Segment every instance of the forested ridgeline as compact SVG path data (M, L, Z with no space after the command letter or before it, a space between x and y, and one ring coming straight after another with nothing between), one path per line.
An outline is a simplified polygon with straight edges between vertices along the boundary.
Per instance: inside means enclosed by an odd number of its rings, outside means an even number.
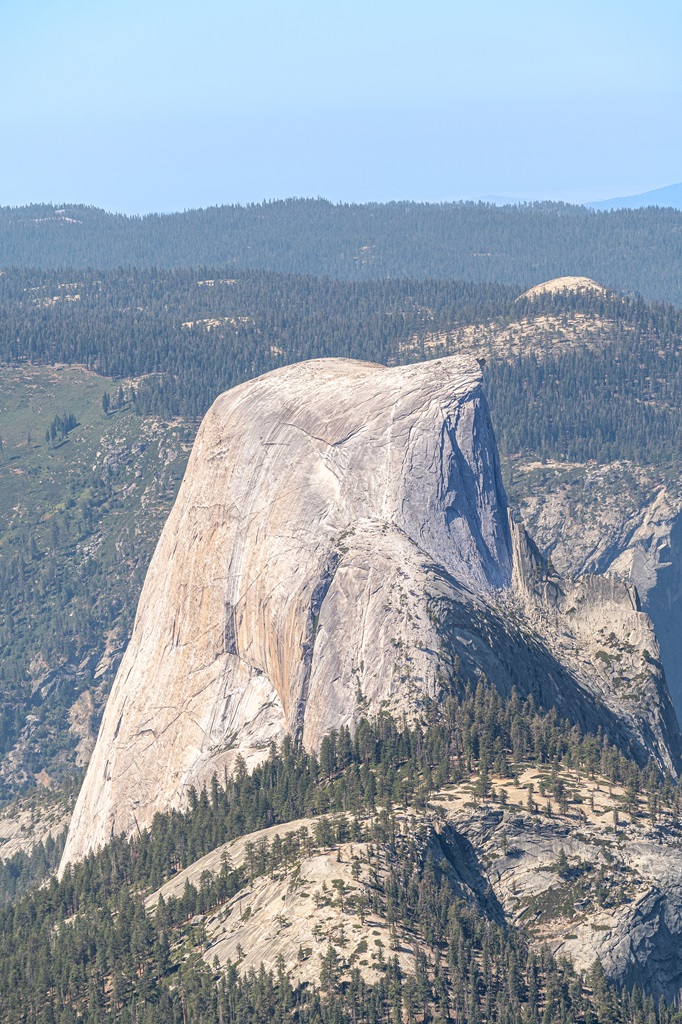
M336 205L321 199L290 199L243 206L224 206L173 214L127 217L84 206L36 206L0 209L0 266L79 267L235 265L239 267L328 276L347 280L390 277L451 278L531 285L559 275L589 275L618 290L641 293L648 299L682 303L682 213L672 209L650 208L599 213L563 203L537 203L505 207L469 202L433 204L405 202Z
M156 816L151 829L133 840L117 838L95 854L0 910L0 1014L4 1024L126 1021L205 1024L271 1020L347 1024L454 1021L460 1024L554 1024L679 1024L681 1012L654 1003L637 991L617 993L598 966L584 979L568 963L529 949L522 933L498 920L476 899L457 894L447 869L398 820L401 808L426 806L430 792L478 772L480 795L489 793L488 772L512 776L523 762L578 768L650 793L656 806L678 807L677 791L652 768L639 769L599 736L582 736L579 730L515 696L505 703L495 690L482 683L427 714L424 723L410 728L387 717L361 724L352 738L346 728L325 738L318 758L287 741L250 775L239 764L234 776L191 798L189 810ZM282 965L273 975L262 970L239 978L234 964L220 978L198 955L207 950L201 915L229 899L260 873L293 870L302 857L348 841L370 842L370 878L363 899L415 945L415 975L404 977L391 951L380 960L381 982L371 987L331 940L327 946L319 988L293 988ZM152 917L145 911L144 896L180 868L229 839L306 815L317 819L313 829L300 829L279 843L253 845L242 867L235 869L225 857L219 873L161 903Z
M137 405L139 412L200 417L221 391L283 364L304 359L335 355L386 362L394 358L399 347L427 324L434 329L483 320L510 306L518 290L500 286L450 282L387 281L358 284L253 271L239 272L201 268L197 271L122 271L51 274L9 271L0 278L0 361L77 362L112 377L157 376L138 389Z
M486 375L486 389L501 450L505 455L536 455L540 460L593 461L607 464L623 458L642 464L672 467L675 476L682 450L682 311L667 304L647 304L640 299L627 299L611 294L606 297L560 293L514 303L513 314L532 335L534 318L540 323L544 314L560 320L580 312L609 326L602 339L585 330L581 343L563 345L545 337L543 344L509 359L491 359Z
M682 451L682 312L669 305L653 305L612 293L558 294L517 301L518 287L455 281L386 280L358 283L272 273L203 268L198 271L133 270L44 272L9 270L0 279L0 362L19 361L81 363L107 376L139 379L134 400L138 413L200 418L217 395L233 385L290 362L325 356L343 356L393 364L458 351L457 330L465 325L514 325L532 334L534 318L583 315L609 324L608 344L587 331L584 342L567 346L545 344L540 352L520 352L512 359L489 361L487 380L496 430L504 453L529 452L545 459L594 460L634 459L652 464L668 463ZM429 347L434 336L444 339L440 348Z

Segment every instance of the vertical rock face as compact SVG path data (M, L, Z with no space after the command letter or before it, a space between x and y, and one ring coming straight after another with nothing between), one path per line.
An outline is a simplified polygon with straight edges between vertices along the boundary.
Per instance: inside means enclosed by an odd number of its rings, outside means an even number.
M452 359L394 369L347 360L321 360L287 367L231 390L215 401L199 432L182 487L149 568L131 640L112 692L70 832L65 860L76 858L114 833L148 825L155 810L181 802L187 791L242 754L249 762L290 731L314 748L328 727L351 721L361 708L377 711L382 700L404 704L395 665L403 627L421 600L420 566L425 562L437 563L469 589L486 592L508 584L511 574L510 536L494 440L476 362ZM436 694L432 652L424 650L412 672L415 688ZM390 616L384 608L399 583L404 605Z
M568 716L589 726L600 725L612 739L642 762L651 753L664 770L677 775L682 747L678 723L664 676L659 645L649 616L642 612L638 593L634 585L614 574L600 575L588 574L566 581L551 570L521 525L512 524L514 559L514 588L525 618L538 638L542 638L558 663L565 667L580 685L580 702L598 713L596 719L575 706L568 708ZM558 693L551 701L560 707L564 699Z
M679 481L665 485L655 471L626 463L615 463L610 466L582 467L569 486L565 482L575 467L570 467L553 482L546 483L535 493L532 485L521 485L527 493L519 496L520 508L525 521L531 524L534 538L544 550L550 552L554 565L565 575L615 573L635 585L644 610L653 622L672 699L678 715L682 717L682 528L682 488Z
M515 572L512 538L494 438L476 361L454 357L395 369L347 360L319 360L283 368L225 393L213 404L199 432L182 487L149 569L129 647L121 664L70 828L63 864L80 857L115 834L146 827L156 811L184 804L189 789L232 767L238 754L252 765L288 732L314 750L328 730L385 710L412 713L461 679L483 672L503 690L530 689L589 726L600 724L644 760L650 750L675 771L679 736L674 714L669 722L664 681L646 677L656 701L635 701L628 716L603 705L588 664L567 665L552 652L552 635L565 605L548 612L547 596L526 582L533 568ZM530 607L537 622L537 636L528 643ZM640 623L652 651L655 643L645 616Z

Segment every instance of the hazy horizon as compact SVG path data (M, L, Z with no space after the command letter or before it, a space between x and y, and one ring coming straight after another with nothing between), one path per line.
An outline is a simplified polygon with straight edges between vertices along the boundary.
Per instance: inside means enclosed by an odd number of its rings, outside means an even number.
M0 209L22 209L45 206L54 208L57 213L63 209L81 207L98 210L108 215L120 215L128 217L166 216L224 207L242 207L302 201L314 201L327 202L334 206L379 205L394 203L409 203L439 205L462 202L487 203L498 206L509 205L518 205L548 202L566 203L598 209L614 209L627 208L628 201L656 195L660 193L679 192L680 199L673 203L642 203L641 205L672 206L682 210L682 183L674 183L657 189L626 196L611 196L596 200L578 202L560 197L545 197L497 195L464 196L446 200L422 200L404 196L388 200L375 199L359 200L333 199L323 195L295 195L267 196L260 200L230 201L212 203L202 206L189 206L173 209L152 209L140 211L121 210L95 204L66 199L33 200L25 203L9 204L0 204ZM611 203L623 205L606 206Z
M166 212L294 195L350 202L405 200L440 202L494 195L581 203L647 192L682 180L682 71L678 57L682 12L668 0L647 11L635 3L574 6L570 13L533 1L509 7L498 1L476 6L432 0L416 11L405 3L348 1L342 8L296 0L285 7L271 0L222 4L212 0L190 7L184 0L92 7L79 0L36 1L5 12L0 125L6 148L0 170L0 206L37 202L82 203L127 213Z

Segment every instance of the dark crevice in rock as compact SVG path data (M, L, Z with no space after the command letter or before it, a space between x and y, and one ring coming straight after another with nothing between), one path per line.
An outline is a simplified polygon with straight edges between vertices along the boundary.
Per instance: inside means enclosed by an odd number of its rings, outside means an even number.
M670 692L678 718L682 720L682 516L678 516L670 531L670 542L667 552L667 560L659 564L656 575L656 585L648 592L644 609L652 619L660 646L661 658ZM664 553L659 551L659 556L663 561Z
M322 605L332 583L341 558L341 551L333 550L328 554L319 578L313 590L309 610L304 643L302 650L302 673L301 686L297 705L293 731L297 741L301 738L307 704L315 644Z
M238 657L237 640L237 635L236 612L235 606L229 601L226 602L225 617L224 642L224 652Z

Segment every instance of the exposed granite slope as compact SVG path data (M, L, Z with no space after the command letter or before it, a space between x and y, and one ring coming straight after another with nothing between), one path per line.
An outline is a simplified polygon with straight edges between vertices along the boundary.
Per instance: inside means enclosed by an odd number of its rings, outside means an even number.
M495 779L495 785L507 792L508 806L472 799L472 783L441 793L446 839L450 829L465 846L467 860L484 873L508 921L520 927L535 946L547 945L557 955L568 956L579 970L588 970L598 958L609 977L621 985L637 985L647 993L672 1003L682 997L682 829L670 814L658 813L656 823L647 820L647 801L626 791L599 778L587 778L566 770L557 774L565 791L565 806L561 808L552 792L551 769L530 768L522 773L518 784ZM527 787L533 784L534 813L527 810ZM549 791L541 798L542 781ZM619 822L614 826L614 808ZM630 814L623 809L629 802Z
M650 752L662 767L675 775L679 770L680 742L679 726L665 680L658 642L649 616L642 612L637 587L615 574L596 575L591 574L565 579L551 569L521 524L512 524L514 555L514 588L523 608L524 616L538 638L542 638L558 662L580 683L583 701L588 693L599 723L606 733L642 763ZM586 719L574 705L567 709L568 717L593 727L595 722ZM565 705L565 698L558 692L552 703L560 709Z
M600 284L589 278L581 276L564 276L543 282L527 290L519 299L530 299L549 294L590 292L601 295L606 295L606 289Z
M423 565L439 564L466 587L489 594L511 579L511 544L495 443L476 361L453 359L395 369L347 360L318 360L281 369L227 392L214 403L199 432L182 487L149 569L131 641L118 674L75 813L65 858L70 859L105 841L111 833L146 826L157 809L182 803L190 784L200 784L242 752L251 763L289 730L314 747L329 727L351 720L362 711L377 712L383 700L409 706L400 681L405 631L420 638L411 675L420 694L436 695L436 624L425 622L423 634L413 619L423 598ZM399 586L405 599L389 614L385 608Z
M661 673L652 629L628 588L584 583L577 599L550 579L537 586L538 567L509 523L496 446L476 361L453 357L394 369L350 360L319 360L284 368L227 392L215 402L200 429L181 489L152 561L140 601L132 638L118 674L71 826L64 864L106 841L112 833L147 827L156 811L184 804L189 789L232 767L239 753L252 764L288 732L315 749L328 730L386 709L411 715L452 685L483 672L504 692L516 686L591 728L599 726L644 762L651 752L667 768L677 771L681 741ZM574 654L575 645L607 625L617 644L627 644L628 665Z
M147 899L147 911L153 912L160 898L181 897L188 882L200 889L207 874L218 875L225 856L235 869L245 864L248 846L258 849L292 833L305 834L300 860L252 879L231 899L202 917L207 937L204 955L209 964L234 962L240 971L276 968L280 956L296 982L319 983L321 960L330 942L338 945L344 974L356 965L368 981L376 981L380 946L388 957L398 954L402 969L414 974L415 933L398 924L393 937L386 918L378 910L358 913L364 892L366 908L377 885L383 892L395 858L395 846L408 838L422 857L446 872L454 895L479 906L481 915L519 927L530 944L570 958L579 971L588 971L598 958L611 979L674 1003L682 994L682 830L668 809L658 808L652 824L646 800L607 780L545 765L521 767L518 781L491 776L496 799L480 797L477 779L447 787L433 796L430 808L393 811L394 844L373 844L374 879L368 870L370 850L365 840L320 847L315 837L316 819L299 819L230 841L179 872ZM529 785L534 809L527 809Z
M368 983L376 983L381 978L381 966L389 956L397 956L401 969L407 974L415 974L414 950L407 946L391 948L389 923L384 915L370 908L368 896L371 892L370 845L366 842L348 842L321 848L312 840L313 848L289 871L283 869L253 879L231 899L204 917L207 939L204 957L212 967L217 959L223 969L231 961L241 973L258 969L262 963L268 970L276 970L281 957L294 983L319 984L322 959L331 944L338 945L343 978L356 966ZM313 839L315 820L302 819L256 832L221 847L179 873L147 899L147 908L152 913L160 897L182 896L186 881L200 889L202 873L219 874L224 854L235 869L245 863L244 845L270 843L275 835L282 839L291 831L306 830ZM381 846L373 848L375 862L387 859ZM411 835L424 821L409 817Z
M677 715L682 715L682 525L682 487L679 480L657 470L623 462L604 466L517 461L511 467L513 500L538 545L550 558L559 573L569 576L591 573L616 573L636 586L643 610L652 618L660 648L661 658Z

